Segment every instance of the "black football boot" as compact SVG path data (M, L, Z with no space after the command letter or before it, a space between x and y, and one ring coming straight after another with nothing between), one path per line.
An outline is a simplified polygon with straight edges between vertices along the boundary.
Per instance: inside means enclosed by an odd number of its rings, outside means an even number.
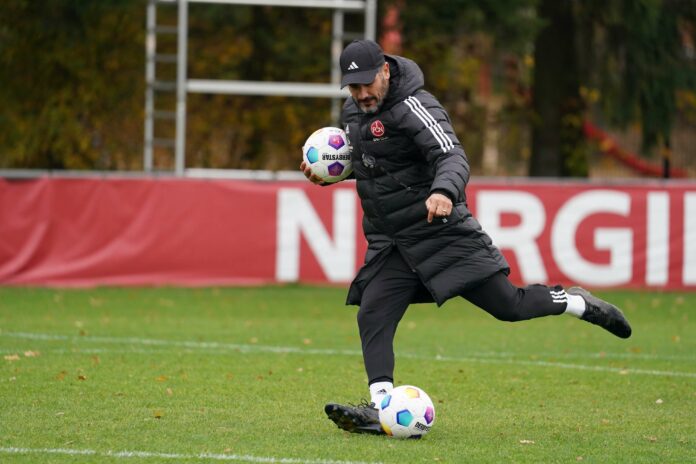
M362 433L378 435L382 435L386 434L380 424L378 411L373 403L369 403L364 400L360 405L349 405L349 406L331 403L327 404L324 409L328 417L336 424L338 428L354 433Z
M569 294L582 296L586 304L586 308L581 319L601 327L620 338L630 338L632 330L628 322L621 311L613 305L593 295L586 290L580 287L572 287L565 291Z

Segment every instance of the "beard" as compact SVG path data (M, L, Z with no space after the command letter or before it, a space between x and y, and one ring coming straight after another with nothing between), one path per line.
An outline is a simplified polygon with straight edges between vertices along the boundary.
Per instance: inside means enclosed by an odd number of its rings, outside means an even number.
M382 77L382 81L377 93L374 97L374 104L369 107L364 106L360 101L353 99L356 104L360 110L367 114L373 114L378 112L382 106L384 99L386 96L389 89L389 80Z
M369 107L369 108L362 105L358 103L359 108L365 113L369 114L373 114L378 112L382 104L382 100L380 98L374 105Z

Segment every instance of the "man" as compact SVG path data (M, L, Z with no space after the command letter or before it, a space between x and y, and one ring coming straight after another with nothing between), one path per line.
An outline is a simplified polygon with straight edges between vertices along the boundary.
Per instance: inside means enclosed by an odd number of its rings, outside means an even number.
M465 154L453 130L447 113L435 97L423 89L423 74L415 62L400 56L385 55L377 43L365 39L349 43L341 54L342 87L348 86L351 95L343 106L342 121L350 143L354 177L364 213L363 228L368 244L365 262L350 287L346 304L360 305L357 317L365 368L368 376L371 403L354 406L329 403L325 407L326 414L341 429L358 433L383 434L375 407L393 387L394 356L393 341L398 324L410 303L435 302L440 305L452 297L461 296L500 320L515 321L566 313L600 326L617 336L628 339L632 330L619 309L578 287L567 289L537 285L517 288L508 281L509 265L467 208L465 187L469 179L469 165ZM300 167L311 183L324 184L303 162Z

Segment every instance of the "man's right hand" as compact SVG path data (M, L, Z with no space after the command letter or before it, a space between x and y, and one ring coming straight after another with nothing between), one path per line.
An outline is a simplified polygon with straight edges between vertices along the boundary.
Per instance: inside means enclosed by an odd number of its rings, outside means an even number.
M312 172L310 166L304 161L301 162L300 168L307 179L314 184L319 185L326 185L322 178L321 178Z

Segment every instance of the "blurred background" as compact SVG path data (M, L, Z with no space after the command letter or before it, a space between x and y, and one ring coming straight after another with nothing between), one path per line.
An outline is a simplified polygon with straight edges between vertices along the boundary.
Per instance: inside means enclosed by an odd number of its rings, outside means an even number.
M476 176L618 177L696 177L696 0L483 0L380 0L377 5L376 37L386 51L414 59L424 69L426 88L439 98L449 112ZM0 169L142 171L146 83L146 0L3 0L0 4ZM331 75L332 10L328 9L190 3L188 14L188 77L211 79L329 83ZM187 95L186 168L297 170L302 142L316 128L332 124L331 99L200 94ZM154 150L153 171L173 171L173 149L165 146ZM176 2L158 6L158 24L176 24ZM176 54L176 34L158 36L158 53ZM345 30L362 34L365 18L360 14L345 14ZM175 81L176 62L157 63L157 76ZM157 120L156 132L173 139L174 123ZM159 106L172 106L176 94L162 95Z

